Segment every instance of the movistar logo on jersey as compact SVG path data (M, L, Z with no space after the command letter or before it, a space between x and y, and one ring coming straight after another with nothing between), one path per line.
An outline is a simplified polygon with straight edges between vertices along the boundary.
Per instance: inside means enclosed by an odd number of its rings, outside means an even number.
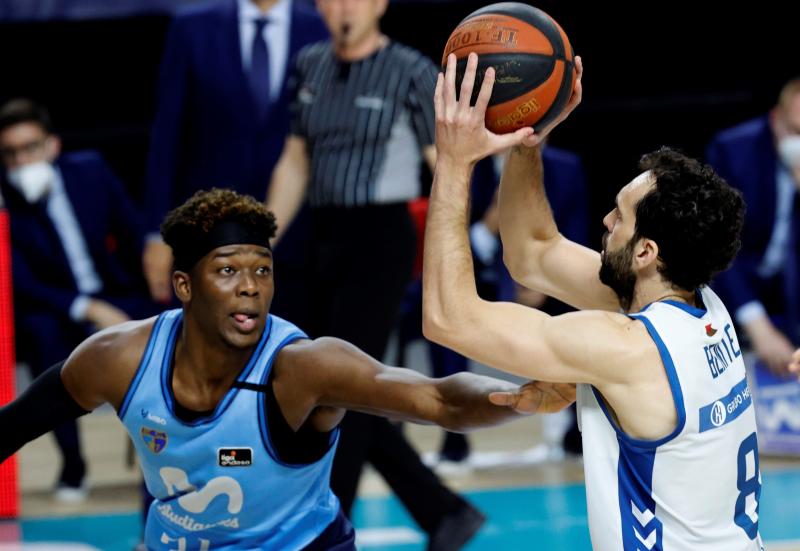
M168 438L165 432L156 430L148 427L141 427L141 436L150 451L156 454L160 453L167 445Z
M252 448L220 448L218 451L218 465L224 467L237 467L252 466Z

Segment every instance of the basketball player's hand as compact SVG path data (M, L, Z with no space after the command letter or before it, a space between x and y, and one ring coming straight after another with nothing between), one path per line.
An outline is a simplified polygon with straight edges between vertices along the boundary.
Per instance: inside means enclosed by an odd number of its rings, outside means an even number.
M800 349L796 349L793 354L790 362L788 366L788 372L795 377L800 378Z
M99 330L101 330L130 320L130 318L125 312L108 302L100 299L92 298L89 301L85 315L86 320Z
M456 87L456 58L454 54L448 56L445 75L439 74L434 97L434 102L436 117L436 136L437 162L446 162L458 165L471 165L483 158L519 144L534 131L530 128L522 128L513 133L500 135L490 132L485 125L485 115L495 79L495 72L493 68L487 68L475 105L470 105L474 86L478 61L478 56L472 52L469 56L460 91L457 96Z
M567 383L551 383L539 381L532 381L522 386L515 392L494 392L489 395L489 400L495 405L509 407L522 414L543 413L552 413L560 411L574 402L576 398L576 385Z
M580 103L582 99L582 79L583 71L582 60L580 56L575 56L576 76L572 94L567 104L561 112L558 117L555 118L553 122L544 129L527 137L522 141L522 145L530 147L534 147L542 144L548 135L553 129L570 115L570 114Z
M170 247L162 241L155 239L146 243L142 259L144 275L152 298L155 302L165 303L169 302L172 296L171 276L172 268L172 252Z

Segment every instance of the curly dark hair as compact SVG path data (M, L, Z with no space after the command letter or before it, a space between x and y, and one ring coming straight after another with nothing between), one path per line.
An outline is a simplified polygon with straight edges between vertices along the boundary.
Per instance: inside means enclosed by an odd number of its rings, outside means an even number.
M210 190L197 192L183 204L168 213L160 227L161 234L165 242L172 248L175 260L175 270L188 271L191 267L186 260L191 257L197 243L205 237L218 225L225 222L236 222L252 232L270 239L274 238L277 227L273 213L268 210L265 204L248 195L243 195L229 189L214 188Z
M636 238L645 237L653 240L658 244L660 261L659 272L676 287L691 291L710 282L713 276L729 267L741 246L740 236L744 220L745 204L741 193L732 187L709 166L667 147L642 156L638 167L643 171L651 171L655 179L655 187L641 199L636 208Z

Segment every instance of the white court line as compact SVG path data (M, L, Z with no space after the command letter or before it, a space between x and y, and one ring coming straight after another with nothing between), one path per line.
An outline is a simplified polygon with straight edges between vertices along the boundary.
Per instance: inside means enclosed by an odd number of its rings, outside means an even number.
M766 551L795 551L800 550L800 540L764 540L764 546Z
M100 551L99 549L90 545L71 543L48 542L46 543L0 543L0 551Z
M414 544L423 542L423 537L422 533L407 527L387 527L383 528L363 528L356 531L356 543L358 548L390 545L407 544Z

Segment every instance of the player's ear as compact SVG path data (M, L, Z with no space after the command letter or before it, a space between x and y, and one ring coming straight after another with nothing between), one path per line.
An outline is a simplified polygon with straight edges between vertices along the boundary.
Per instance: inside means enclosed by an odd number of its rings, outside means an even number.
M191 291L191 279L189 273L182 271L176 270L173 272L172 279L173 287L176 297L183 303L188 303L191 299L192 294Z
M645 238L640 238L634 249L634 261L640 269L645 268L650 265L656 265L658 261L659 249L657 243L651 239Z

